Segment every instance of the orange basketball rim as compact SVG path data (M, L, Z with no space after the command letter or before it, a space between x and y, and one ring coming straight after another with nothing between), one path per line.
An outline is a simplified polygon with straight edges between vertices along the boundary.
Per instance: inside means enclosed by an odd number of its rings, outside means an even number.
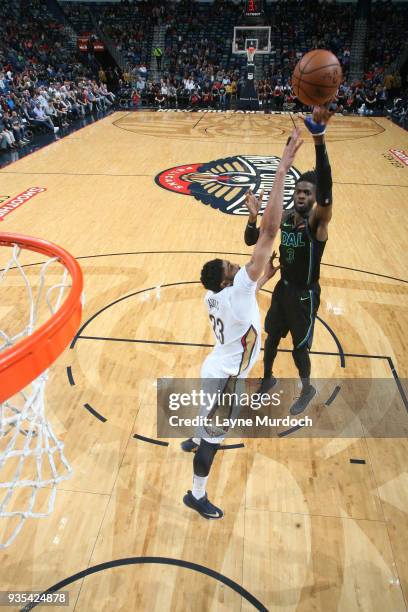
M71 285L70 290L63 303L47 322L42 325L30 335L24 338L0 354L0 404L7 400L34 380L53 363L68 345L74 336L80 325L82 312L82 304L81 299L83 288L83 277L81 269L75 258L64 249L52 243L45 240L13 233L0 233L0 246L11 247L17 245L23 249L27 249L58 260L68 271L71 277Z

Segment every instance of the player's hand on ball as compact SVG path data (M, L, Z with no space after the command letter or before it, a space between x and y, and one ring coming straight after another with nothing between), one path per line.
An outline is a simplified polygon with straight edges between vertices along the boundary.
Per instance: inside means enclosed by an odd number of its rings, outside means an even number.
M326 130L326 126L333 114L335 114L334 111L330 110L330 103L313 107L312 116L303 117L305 125L313 137L314 136L323 136Z
M315 106L313 109L312 118L315 123L323 124L326 125L334 113L333 111L329 110L329 104L325 105Z
M249 222L255 222L258 214L261 207L264 190L261 191L259 198L254 195L251 190L248 190L245 200L245 204L249 211Z

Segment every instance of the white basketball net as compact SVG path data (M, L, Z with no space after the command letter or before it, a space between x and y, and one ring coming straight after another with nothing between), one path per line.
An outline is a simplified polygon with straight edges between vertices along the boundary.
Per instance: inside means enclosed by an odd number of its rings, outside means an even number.
M253 64L254 62L254 57L256 52L256 48L254 47L249 47L246 49L247 57L247 61L249 64Z
M45 386L49 373L45 371L27 387L0 405L0 549L5 548L13 542L28 518L37 518L46 517L53 511L58 483L70 477L73 471L63 453L63 443L58 440L45 413ZM23 279L29 305L28 319L24 328L13 335L0 328L0 353L32 333L38 325L39 313L47 310L51 315L59 309L66 285L68 271L64 266L61 281L46 288L46 271L59 259L53 258L42 264L35 288L33 287L19 259L21 250L16 244L12 249L12 257L0 275L0 289L7 276L13 280L18 273ZM51 304L51 296L55 303ZM60 277L61 270L57 269Z

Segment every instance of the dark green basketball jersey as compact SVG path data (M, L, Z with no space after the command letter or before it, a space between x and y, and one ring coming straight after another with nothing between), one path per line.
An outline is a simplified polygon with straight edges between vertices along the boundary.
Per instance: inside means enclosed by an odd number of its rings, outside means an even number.
M320 264L326 242L318 241L312 234L308 223L308 219L302 219L301 223L295 226L295 211L282 221L281 228L280 258L281 272L282 279L300 287L308 287L319 281L320 271Z

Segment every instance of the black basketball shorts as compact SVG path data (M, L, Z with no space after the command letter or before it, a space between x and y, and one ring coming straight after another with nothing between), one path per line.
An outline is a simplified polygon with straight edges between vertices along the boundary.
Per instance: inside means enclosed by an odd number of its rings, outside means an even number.
M290 332L292 338L294 350L305 346L310 349L312 344L315 318L320 304L320 287L317 282L311 289L305 289L299 288L280 279L275 288L272 297L271 305L267 313L265 321L265 330L268 335L278 341Z

